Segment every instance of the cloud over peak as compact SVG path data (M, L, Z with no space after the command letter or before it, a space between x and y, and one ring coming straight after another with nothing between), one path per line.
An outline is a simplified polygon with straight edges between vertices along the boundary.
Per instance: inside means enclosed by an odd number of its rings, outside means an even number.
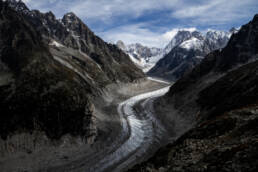
M122 39L129 43L138 42L144 44L162 47L175 32L177 30L172 28L197 28L201 30L206 30L210 28L223 30L227 30L232 27L237 27L248 22L258 10L258 0L245 0L241 1L237 0L198 0L194 1L186 0L129 0L50 0L23 0L31 9L38 9L44 12L53 11L59 19L66 13L72 11L78 16L97 34L108 41L115 41Z

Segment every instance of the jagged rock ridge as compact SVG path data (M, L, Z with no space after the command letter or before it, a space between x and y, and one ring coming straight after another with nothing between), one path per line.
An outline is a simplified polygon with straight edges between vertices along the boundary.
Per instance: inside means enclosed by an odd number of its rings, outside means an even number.
M11 7L15 9L19 9L18 12L22 14L36 29L36 30L40 32L46 43L50 44L54 41L67 47L75 49L88 56L95 62L96 66L99 66L103 72L103 75L107 75L107 76L112 82L117 80L126 82L134 80L135 77L142 77L143 75L141 71L137 69L135 65L131 62L127 55L124 53L114 45L106 43L92 32L74 13L68 13L64 15L62 19L57 19L52 12L42 13L37 10L30 11L22 1L17 2L16 0L7 0Z

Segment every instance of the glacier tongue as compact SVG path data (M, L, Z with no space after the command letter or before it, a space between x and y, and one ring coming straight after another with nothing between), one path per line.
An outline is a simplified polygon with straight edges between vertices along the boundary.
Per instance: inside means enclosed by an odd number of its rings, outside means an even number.
M155 118L153 115L148 113L147 116L140 114L136 114L133 108L134 105L145 99L150 98L158 97L163 95L168 92L170 86L158 90L147 93L142 94L131 98L119 104L118 108L118 112L122 121L122 125L123 131L121 132L122 136L128 133L130 134L129 138L117 149L102 159L100 162L90 169L90 171L104 171L114 164L121 163L114 171L119 171L124 168L128 164L134 162L137 157L142 156L150 147L152 143L157 141L161 139L162 135L160 130L165 130L159 122ZM159 126L154 130L154 124ZM159 131L153 131L157 129ZM123 161L123 163L120 162Z

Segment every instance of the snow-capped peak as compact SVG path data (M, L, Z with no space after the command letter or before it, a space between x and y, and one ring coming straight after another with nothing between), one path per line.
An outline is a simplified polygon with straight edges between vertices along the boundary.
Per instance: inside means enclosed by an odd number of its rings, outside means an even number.
M172 29L171 31L166 32L163 36L167 39L171 40L176 36L179 31L184 31L193 32L198 30L195 28L174 28L176 29Z
M64 17L65 18L78 18L73 12L69 12L65 14Z
M201 33L196 30L196 28L191 28L185 29L185 28L183 29L175 29L171 31L171 34L172 38L168 45L164 48L163 55L164 56L170 52L173 48L181 44L185 41L191 39L193 37L198 37L200 40L202 36Z
M186 41L184 41L184 42L180 44L180 47L188 50L193 49L193 50L200 49L201 49L203 45L203 41L198 39L194 37Z
M230 36L229 32L221 31L210 29L209 28L206 34L206 38L213 39L218 39L222 38L227 37L229 38Z
M119 48L129 55L130 58L132 62L133 62L145 72L146 72L155 65L155 63L163 56L160 56L160 55L162 51L160 48L153 47L151 48L143 45L139 43L131 44L127 45L125 44L121 41L117 41L116 45Z
M205 37L205 43L206 49L208 48L209 50L213 50L223 48L227 43L232 34L232 33L225 31L221 31L209 29L206 34Z
M117 46L129 55L132 61L142 68L145 69L155 65L158 61L164 57L174 49L178 50L176 47L182 48L188 51L191 50L198 51L200 55L196 55L198 59L202 59L204 55L210 52L210 51L222 48L226 45L231 35L230 32L221 31L209 29L205 34L195 28L184 28L182 29L174 29L171 31L166 33L166 36L171 38L171 40L167 46L163 49L146 47L138 43L134 44L126 45L121 41L117 41Z
M232 34L235 34L242 28L240 27L237 28L233 27L228 31Z
M30 11L27 7L22 0L3 0L3 1L8 3L8 4L11 8L15 9L15 11L24 13L25 14L31 13L30 12Z

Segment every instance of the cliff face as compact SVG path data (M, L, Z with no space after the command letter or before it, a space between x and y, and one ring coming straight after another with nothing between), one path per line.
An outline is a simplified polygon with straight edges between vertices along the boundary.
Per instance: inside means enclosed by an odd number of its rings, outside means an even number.
M210 53L193 71L181 79L170 89L169 93L156 102L157 112L166 116L167 123L175 124L171 115L179 115L186 120L192 122L192 127L182 136L173 143L161 149L148 161L135 167L133 171L163 170L164 171L257 171L257 156L258 152L257 141L257 103L258 99L257 90L258 77L257 73L258 69L257 65L258 51L257 43L258 37L258 15L255 15L252 21L242 27L238 33L233 35L228 44L224 49ZM161 109L167 109L162 111Z

